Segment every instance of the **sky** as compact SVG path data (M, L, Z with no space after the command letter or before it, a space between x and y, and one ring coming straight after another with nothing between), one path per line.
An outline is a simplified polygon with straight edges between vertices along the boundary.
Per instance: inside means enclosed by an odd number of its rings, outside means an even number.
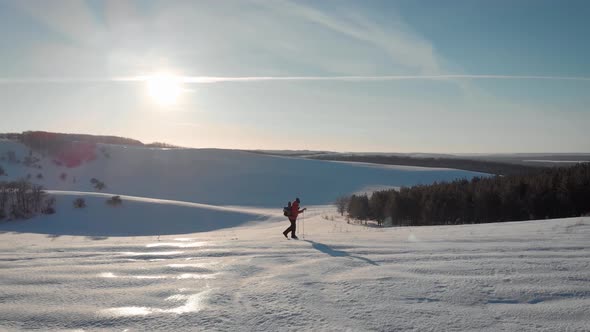
M590 43L586 42L590 25L590 1L503 0L436 0L298 1L292 0L154 1L150 0L60 1L0 0L0 132L35 130L125 136L148 142L156 141L197 148L294 149L371 152L494 153L527 152L590 152Z

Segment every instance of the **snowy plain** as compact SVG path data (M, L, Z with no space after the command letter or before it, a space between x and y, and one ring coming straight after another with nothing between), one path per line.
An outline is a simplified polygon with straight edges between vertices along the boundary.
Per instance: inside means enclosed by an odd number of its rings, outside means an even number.
M43 160L44 184L57 199L57 214L20 221L0 221L0 331L27 330L76 331L503 331L590 331L590 217L478 225L380 228L349 223L328 204L330 196L377 186L394 186L473 176L470 172L413 168L379 167L252 155L241 152L217 150L180 150L174 159L163 150L110 148L110 158L101 158L74 169L63 169ZM309 209L298 223L299 240L286 240L281 233L287 226L279 206L296 194ZM95 193L87 182L89 177L98 177L107 184L106 193ZM2 164L9 177L24 176L30 171L20 166ZM105 199L113 194L124 194L121 207L106 206ZM84 196L88 206L84 209L73 209L72 199ZM78 181L61 181L59 174L65 171ZM336 189L323 187L336 181ZM158 167L169 166L158 176ZM286 177L289 189L280 184ZM250 179L261 186L248 185ZM242 198L262 194L262 198Z
M27 330L141 331L156 330L181 331L514 331L590 331L590 220L586 218L478 225L425 227L375 228L349 224L335 216L332 207L316 207L309 210L305 219L305 235L300 231L300 240L286 240L280 233L286 226L285 222L260 223L207 232L178 235L129 237L63 236L12 232L1 234L0 330Z

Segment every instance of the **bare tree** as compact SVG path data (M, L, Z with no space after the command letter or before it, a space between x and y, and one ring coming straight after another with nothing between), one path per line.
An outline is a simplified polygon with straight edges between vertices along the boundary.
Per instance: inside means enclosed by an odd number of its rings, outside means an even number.
M29 218L42 211L46 196L46 195L41 186L31 184L30 182L23 180L8 182L0 182L0 219L9 216L15 219L24 219Z
M341 196L336 199L335 204L337 208L337 212L338 211L342 217L347 210L349 202L349 197L345 196Z
M42 212L42 213L47 214L53 214L55 213L55 209L54 207L55 203L55 199L53 196L46 201L46 205Z

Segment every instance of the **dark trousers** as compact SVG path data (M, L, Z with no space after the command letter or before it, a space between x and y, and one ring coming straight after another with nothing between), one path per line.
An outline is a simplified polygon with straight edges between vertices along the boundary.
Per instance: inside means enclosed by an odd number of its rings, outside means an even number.
M296 230L296 218L295 220L289 219L289 220L291 224L289 228L288 228L282 233L287 234L290 232L291 232L291 237L295 236Z

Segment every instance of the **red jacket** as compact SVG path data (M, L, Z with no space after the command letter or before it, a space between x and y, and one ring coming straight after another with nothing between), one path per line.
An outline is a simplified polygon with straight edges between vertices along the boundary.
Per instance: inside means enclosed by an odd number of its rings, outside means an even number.
M288 217L292 220L296 220L298 216L299 213L303 212L303 210L299 210L299 203L296 202L296 201L292 203L291 210L291 215Z

